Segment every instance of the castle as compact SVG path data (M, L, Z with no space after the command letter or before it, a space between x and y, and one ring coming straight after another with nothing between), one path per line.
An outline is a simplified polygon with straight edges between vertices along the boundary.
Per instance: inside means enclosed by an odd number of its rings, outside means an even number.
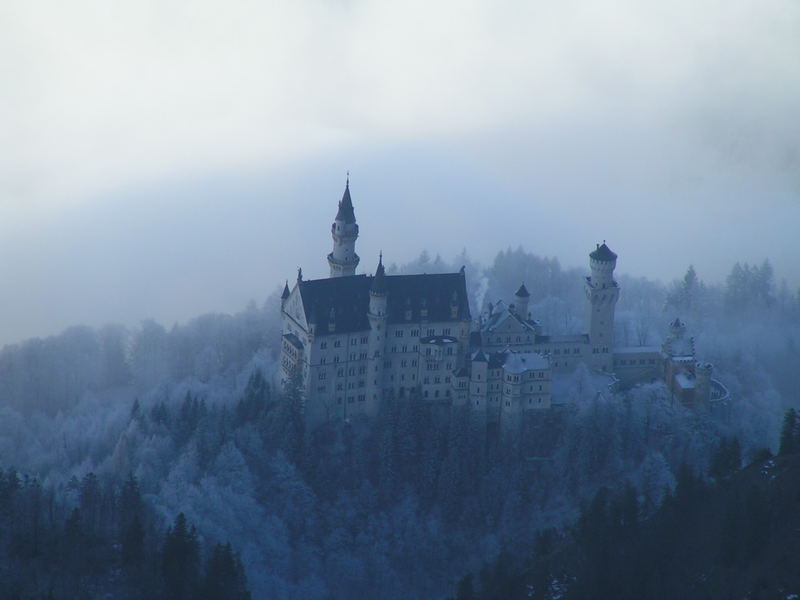
M300 269L292 290L286 283L281 298L282 338L279 377L282 387L292 383L303 391L305 420L310 427L359 415L375 416L383 398L402 398L416 392L429 402L455 406L468 404L488 422L505 426L518 420L523 411L548 409L557 402L552 393L552 382L583 363L594 373L604 374L612 384L625 386L663 378L674 398L689 406L706 407L726 394L723 386L711 378L712 366L696 362L693 339L686 336L686 326L677 318L670 326L670 335L661 347L617 347L613 345L614 315L621 288L614 278L617 256L604 242L589 254L590 275L583 280L587 303L587 333L574 335L547 335L529 310L530 295L523 282L508 305L501 301L473 320L470 310L464 268L453 274L386 275L381 255L374 276L354 274L360 261L355 246L359 233L348 181L331 229L334 250L327 256L330 272L328 279L304 280Z

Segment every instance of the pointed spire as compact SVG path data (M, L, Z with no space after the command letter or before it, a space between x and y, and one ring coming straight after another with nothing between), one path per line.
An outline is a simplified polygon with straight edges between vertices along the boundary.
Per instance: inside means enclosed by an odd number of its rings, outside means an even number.
M525 282L523 282L520 287L515 294L516 297L521 298L526 298L530 297L530 295L524 283Z
M298 283L302 282L303 277L302 272L302 268L300 267L298 267L297 281Z
M289 297L290 293L290 291L288 287L288 280L286 280L285 286L283 291L281 295L281 300L285 300Z
M379 256L379 262L370 289L372 294L385 294L387 290L385 271L382 261L382 251Z
M351 224L356 222L354 211L349 189L349 171L347 172L346 187L342 199L339 203L338 210L335 220Z

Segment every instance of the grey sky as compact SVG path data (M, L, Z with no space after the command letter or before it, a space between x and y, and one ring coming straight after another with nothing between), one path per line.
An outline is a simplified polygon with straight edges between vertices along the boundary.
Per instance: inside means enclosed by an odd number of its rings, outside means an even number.
M721 280L734 261L772 260L779 275L800 286L800 258L796 231L800 221L800 7L794 1L440 2L33 2L0 3L0 275L3 279L1 343L51 333L74 323L134 322L152 316L167 324L212 310L236 311L251 297L260 301L300 263L309 276L324 276L329 227L347 168L353 172L353 198L363 233L357 249L370 270L381 247L392 262L408 261L423 248L451 257L464 247L483 263L509 244L560 258L565 265L582 264L594 242L605 238L620 255L620 271L668 280L680 276L691 261L707 280Z

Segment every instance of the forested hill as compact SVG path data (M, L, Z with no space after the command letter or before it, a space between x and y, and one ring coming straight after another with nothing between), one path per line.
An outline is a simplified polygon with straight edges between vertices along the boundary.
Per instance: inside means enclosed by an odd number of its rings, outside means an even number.
M774 457L765 457L734 473L723 465L710 480L697 476L686 464L680 469L675 490L666 496L661 506L650 518L642 519L635 489L601 489L584 509L576 525L563 534L551 529L540 532L532 545L532 558L524 565L505 552L478 577L467 575L459 583L456 600L523 599L543 600L626 599L713 599L784 600L800 597L800 453L787 453ZM717 455L727 452L721 446Z
M45 339L34 339L0 350L0 592L23 598L198 598L197 589L218 581L217 594L288 600L447 598L465 573L474 573L475 590L482 590L480 572L503 552L515 559L499 570L521 574L537 532L553 528L552 553L571 577L582 574L573 565L588 564L567 532L598 491L627 481L636 492L637 527L647 531L666 496L665 511L685 494L675 488L683 463L706 477L721 439L736 440L744 463L766 445L775 451L783 413L797 402L800 303L796 295L776 285L767 262L758 267L736 266L725 286L708 285L692 270L671 285L623 276L614 337L625 344L658 344L667 323L680 314L696 337L698 354L715 365L715 375L727 385L733 399L725 420L684 409L658 382L618 394L593 394L579 369L566 384L563 395L570 408L527 418L520 443L490 441L465 411L438 411L418 401L384 405L377 420L304 431L296 397L279 394L271 385L280 337L279 289L262 304L233 315L208 315L168 328L148 320L137 327L75 327ZM473 312L514 292L522 279L531 291L531 310L552 334L581 332L585 306L580 269L563 270L556 261L509 249L485 269L461 255L449 264L423 254L417 262L391 272L455 271L465 263ZM696 481L703 503L715 504L718 484ZM609 491L597 514L611 514L617 493ZM595 538L617 530L604 515Z

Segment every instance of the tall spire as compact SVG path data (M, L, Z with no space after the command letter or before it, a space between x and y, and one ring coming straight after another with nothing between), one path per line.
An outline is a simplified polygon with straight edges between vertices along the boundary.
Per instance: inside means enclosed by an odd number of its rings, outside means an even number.
M382 261L382 251L379 256L379 262L370 289L372 294L385 294L387 290L385 271Z
M333 250L327 257L330 269L330 277L349 276L354 275L360 259L355 251L355 244L358 237L359 231L355 216L349 188L349 173L348 171L345 189L341 200L338 204L338 211L331 227L331 232L334 244Z
M338 209L339 207L335 220L337 221L341 221L347 224L354 224L356 221L352 202L349 189L349 170L347 174L346 185L342 199L339 204Z

